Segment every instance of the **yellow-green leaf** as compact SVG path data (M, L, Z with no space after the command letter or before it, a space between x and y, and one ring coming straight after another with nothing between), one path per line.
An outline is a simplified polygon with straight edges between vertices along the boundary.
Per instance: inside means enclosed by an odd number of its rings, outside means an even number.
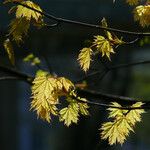
M85 103L78 103L79 107L79 111L82 115L86 116L89 115L89 111L88 110L89 106Z
M16 18L22 18L23 17L30 21L32 18L35 22L39 22L40 21L41 23L42 15L41 14L35 11L21 5L18 5L16 9ZM36 4L31 1L24 1L20 3L23 4L35 9L41 12L42 12L42 9Z
M103 124L100 130L102 130L101 135L101 139L107 139L108 137L109 144L112 145L118 143L123 144L126 139L126 138L129 134L130 131L133 131L133 128L129 123L126 118L122 117L123 118L120 118L116 120L113 122L107 122Z
M63 89L67 92L69 92L69 90L74 88L74 84L69 80L63 77L59 77L58 80L60 82L56 82L58 83L58 87L59 89Z
M85 72L89 69L91 60L92 60L91 57L93 53L92 49L90 48L83 48L80 52L79 57L78 55L78 59L80 66Z
M44 120L50 122L50 114L52 114L56 115L57 113L57 109L55 105L58 104L58 97L57 93L54 92L56 88L57 89L56 79L47 74L47 72L42 72L37 74L33 82L32 91L32 96L31 109L37 111L37 115Z
M135 21L139 21L139 22L142 27L144 27L148 26L146 27L150 26L150 4L148 4L144 6L144 5L137 6L134 10L134 17Z
M126 114L127 110L123 110L118 108L114 108L111 107L106 110L109 110L109 116L107 117L112 118L116 118L124 115L125 112ZM122 106L116 102L112 102L110 106L116 107L120 107L121 109Z
M126 2L130 5L137 5L139 2L139 0L126 0Z
M23 37L25 37L27 35L30 24L29 21L23 18L17 18L13 20L12 20L9 26L10 26L9 33L10 36L12 36L12 39L18 44L23 41Z
M79 115L78 112L79 112L79 108L77 103L72 103L70 104L69 105L69 106L64 108L60 110L59 115L60 113L60 121L64 121L64 124L69 127L72 123L76 123L77 125Z
M27 55L23 60L25 62L30 62L32 66L39 65L41 62L39 58L35 56L31 53L32 54Z
M141 120L141 114L146 112L143 110L145 109L132 109L134 110L130 110L127 114L126 117L130 122L133 126L134 124L135 126L136 122L140 122ZM132 107L140 107L145 103L139 102L136 103L131 106Z
M10 61L13 66L15 64L15 60L14 53L13 46L10 40L11 39L6 39L3 44L6 51L8 55Z
M109 40L112 40L113 39L111 33L109 31L105 30L106 35ZM103 27L108 27L107 22L105 18L103 18L101 22Z
M107 56L110 61L110 54L113 53L114 53L113 47L112 46L110 42L106 39L105 38L105 37L98 35L99 36L95 36L95 38L93 44L96 45L97 51L101 53L102 53L102 58L105 54Z

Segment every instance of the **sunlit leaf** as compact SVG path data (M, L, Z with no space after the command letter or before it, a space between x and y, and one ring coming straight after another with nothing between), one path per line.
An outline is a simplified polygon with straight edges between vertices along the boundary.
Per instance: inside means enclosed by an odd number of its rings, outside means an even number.
M21 5L18 5L16 9L16 18L22 18L23 17L30 21L32 18L35 22L39 22L40 21L41 23L42 15L41 14L35 11ZM20 3L23 4L35 9L36 10L40 11L41 13L42 11L42 9L36 4L31 1L24 1Z
M35 56L31 53L32 54L27 55L23 60L25 62L30 62L32 66L39 65L41 62L39 58Z
M130 125L126 118L122 117L118 119L117 119L113 122L107 122L103 124L100 130L102 130L101 134L101 138L103 139L107 139L108 137L109 144L112 145L118 143L123 144L129 134L130 131L133 131L132 125L131 127Z
M137 5L139 2L139 0L126 0L129 5Z
M144 109L134 109L132 110L131 110L127 113L126 118L128 118L131 124L132 123L134 125L137 123L135 122L140 122L141 120L141 114L145 112ZM131 106L132 107L140 107L145 103L139 102L136 103Z
M111 122L107 122L103 124L100 130L102 131L101 134L101 138L104 139L108 139L110 145L118 143L123 144L130 132L130 131L134 132L134 130L133 129L136 123L141 121L141 114L145 112L144 111L143 109L139 109L143 104L142 102L138 102L129 107L134 108L136 109L132 109L124 110L126 109L121 109L122 106L116 102L112 102L110 106L112 107L108 108L109 112L109 118L113 118L114 120ZM114 107L119 107L117 108L112 108Z
M93 53L92 49L90 48L83 48L80 52L80 53L78 57L78 59L80 66L85 72L89 69L91 60L92 60L91 57L91 56Z
M58 87L61 89L62 87L67 93L70 89L74 88L74 84L69 80L63 77L59 77L61 78L58 78L58 81L61 83L59 84L58 82Z
M114 53L114 52L113 48L111 44L105 37L98 35L99 36L95 36L95 38L93 44L96 45L97 50L101 53L102 53L102 58L105 54L107 56L110 61L110 54L113 53Z
M142 27L144 27L148 26L146 27L150 26L150 5L148 4L144 6L143 5L137 6L134 10L134 17L135 21L139 21L139 22Z
M64 121L64 124L67 126L69 126L73 123L77 124L79 115L78 112L79 112L79 108L77 103L72 103L70 104L69 105L69 106L64 108L60 110L59 115L60 113L60 121Z
M10 36L12 36L12 39L18 43L18 44L23 41L23 37L25 37L27 35L29 27L30 26L29 21L23 18L19 18L12 20L9 26L10 26L9 33Z
M109 110L109 116L107 117L112 118L116 118L124 115L125 112L127 112L127 110L124 110L116 108L111 107L106 110ZM110 106L119 107L121 108L122 106L116 102L112 102Z
M6 39L3 44L6 51L8 55L10 61L13 66L15 64L15 60L14 53L13 46L10 40L11 39Z
M113 39L112 35L109 31L105 30L106 35L109 40L113 40ZM103 18L101 22L103 27L108 27L107 22L105 18Z

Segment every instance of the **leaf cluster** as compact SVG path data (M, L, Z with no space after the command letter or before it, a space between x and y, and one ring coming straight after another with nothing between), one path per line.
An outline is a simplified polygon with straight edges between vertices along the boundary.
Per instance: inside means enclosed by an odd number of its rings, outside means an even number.
M130 131L134 132L134 127L136 123L141 121L141 114L145 112L143 109L135 109L127 110L117 109L119 108L123 107L122 106L116 102L112 102L111 106L119 107L117 108L108 108L109 114L108 118L112 118L114 120L110 122L103 123L101 128L99 129L103 132L101 132L101 138L103 139L107 139L108 137L109 144L112 145L118 143L123 144L130 132ZM129 107L137 107L137 108L142 106L143 104L142 102L138 102Z

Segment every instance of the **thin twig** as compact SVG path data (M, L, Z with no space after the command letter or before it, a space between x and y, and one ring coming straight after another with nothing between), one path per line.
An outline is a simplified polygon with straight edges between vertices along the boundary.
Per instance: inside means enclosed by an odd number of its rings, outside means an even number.
M143 106L139 107L132 108L130 107L117 107L106 104L108 101L109 103L114 101L118 102L122 104L132 104L140 101L139 99L138 99L127 97L115 95L101 93L99 92L89 90L85 90L77 89L77 91L78 95L86 98L87 96L89 100L90 99L99 99L105 100L105 103L105 104L98 102L87 101L86 103L92 105L99 106L105 108L111 107L112 108L124 109L128 110L135 109L150 109L150 102L146 101L142 101L142 102L146 103ZM15 79L18 78L18 80L21 80L26 82L31 85L34 78L33 77L26 74L18 71L14 69L3 66L0 65L0 70L12 76L17 77L13 79L17 80ZM7 80L7 76L6 78L2 78Z
M4 72L12 76L19 78L19 79L24 81L30 84L32 84L33 78L33 77L19 71L15 70L16 69L5 67L7 66L0 65L0 71Z
M23 6L39 13L47 18L55 21L61 23L59 22L71 24L78 25L86 27L94 28L99 29L110 31L118 33L121 33L130 35L139 36L137 37L142 36L150 36L150 33L136 32L134 32L123 30L113 28L105 27L98 25L91 24L77 21L67 19L56 17L55 16L43 11L42 12L36 9L26 5L19 2L15 2L17 1L13 2L12 3Z
M75 80L75 84L77 82L80 82L89 78L98 74L103 74L105 71L105 75L110 71L117 69L125 68L130 67L132 67L143 64L150 64L150 60L145 61L133 62L126 64L115 65L110 67L109 66L106 70L100 71L101 70L95 71L93 72L88 74L80 79L79 79L76 81ZM103 77L102 78L103 80Z

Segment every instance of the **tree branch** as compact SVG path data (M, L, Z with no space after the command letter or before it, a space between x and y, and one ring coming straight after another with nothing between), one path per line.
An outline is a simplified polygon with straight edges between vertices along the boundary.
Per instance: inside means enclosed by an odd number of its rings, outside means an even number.
M32 82L34 78L33 77L26 74L18 71L14 69L6 67L7 66L0 65L0 71L1 71L10 75L12 76L10 77L16 77L13 79L18 78L18 80L21 80L26 82L30 84L32 84ZM6 80L7 78L8 77L5 78ZM3 79L4 80L4 76Z
M67 19L56 17L55 16L43 11L42 12L38 10L36 10L36 9L21 3L22 2L18 2L14 1L16 2L11 2L16 5L20 5L30 9L39 13L49 19L53 20L57 22L56 24L62 22L62 23L66 23L71 24L78 25L86 27L94 28L99 29L110 31L118 33L122 33L124 34L138 36L138 37L145 36L150 36L150 33L136 32L134 32L123 30L113 28L105 27L98 25L91 24L77 21Z
M110 71L117 69L131 67L143 64L150 64L150 60L145 61L133 62L125 64L116 65L109 67L105 68L103 71L99 71L98 69L98 71L94 71L94 72L88 74L80 79L79 79L76 81L74 82L76 83L80 82L89 78L90 77L94 76L98 74L101 74L100 78L101 80L104 76L105 77L106 74Z
M103 101L105 101L105 104L104 104L100 102L96 102L88 101L85 103L92 105L99 106L105 108L111 107L114 108L130 110L133 109L150 109L150 102L148 101L143 101L141 102L146 103L141 107L134 107L132 108L126 105L129 105L130 105L140 101L140 99L127 97L115 95L107 94L102 93L90 90L85 90L77 89L77 95L84 97L88 99L95 99ZM14 78L16 81L16 78L18 78L18 80L21 80L28 83L28 84L32 85L33 77L26 74L18 71L14 69L10 68L0 65L0 70L10 75L11 75L11 77L17 77L15 78ZM114 101L127 106L123 107L115 107L108 104L106 104ZM2 78L7 80L7 76L6 78ZM76 99L78 100L77 96Z

